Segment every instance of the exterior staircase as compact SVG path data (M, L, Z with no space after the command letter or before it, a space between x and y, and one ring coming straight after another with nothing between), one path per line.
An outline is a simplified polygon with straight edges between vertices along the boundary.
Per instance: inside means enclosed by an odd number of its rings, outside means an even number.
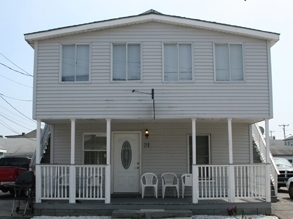
M254 149L253 150L253 162L256 163L267 163L266 160L266 142L262 134L258 125L253 123L252 128L252 136ZM276 166L272 155L270 151L269 161L267 162L271 164L271 171L270 175L271 181L271 202L275 202L278 201L278 178L279 172Z
M45 127L42 129L41 138L41 142L42 148L40 151L41 154L40 155L41 158L40 163L50 163L50 148L51 134L51 130L50 125L46 124L45 123ZM34 154L32 157L30 165L30 169L34 171L35 171L36 157L36 150Z

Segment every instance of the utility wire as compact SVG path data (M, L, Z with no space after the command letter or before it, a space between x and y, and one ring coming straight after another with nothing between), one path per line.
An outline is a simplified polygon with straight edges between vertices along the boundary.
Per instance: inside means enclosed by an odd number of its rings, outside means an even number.
M5 116L0 113L0 117L1 116L11 122L26 129L30 129L16 122L11 119L9 119L9 118Z
M20 99L9 97L1 93L0 92L0 96L1 96L12 99L20 101L30 101L30 102L33 100L26 100Z
M17 65L13 62L0 52L1 55L7 60L15 66L17 67L27 74L30 75L29 73Z
M1 75L0 76L1 77L2 77L13 82L26 87L32 88L33 87L20 83L15 81Z
M33 120L25 115L25 114L22 113L18 110L12 105L2 96L0 95L1 98L9 105L15 110L22 115L28 119L32 121L35 121Z
M10 120L11 122L11 120L16 123L17 122L25 125L28 126L33 127L31 128L25 127L28 129L34 129L35 128L35 124L29 124L25 122L18 120L14 117L12 117L2 112L0 112L0 117L2 115L4 117L8 118L8 120Z
M0 63L0 64L9 69L16 72L21 74L27 76L33 77L33 75L26 73L24 73L20 71L14 69L2 63Z

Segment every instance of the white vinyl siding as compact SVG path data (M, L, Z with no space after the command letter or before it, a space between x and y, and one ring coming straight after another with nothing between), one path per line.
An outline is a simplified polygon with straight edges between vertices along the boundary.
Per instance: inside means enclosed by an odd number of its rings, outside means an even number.
M242 44L215 44L215 73L216 81L243 81L244 79L243 66L243 57Z
M72 118L89 119L153 119L153 105L150 95L144 95L130 92L134 90L150 93L153 87L155 93L156 119L209 118L246 118L257 119L270 118L270 102L268 65L268 53L267 42L259 39L244 37L209 31L152 22L143 24L133 25L64 37L39 41L37 50L35 96L35 106L34 119L68 119ZM70 42L91 43L90 78L91 83L65 83L59 83L60 55L60 44L70 44ZM243 51L245 71L245 83L215 83L214 72L214 42L224 42L222 41L237 42L243 42ZM122 39L129 42L141 41L141 57L142 81L123 81L123 83L113 83L111 74L112 56L112 42L121 42ZM192 63L193 71L193 81L170 83L163 82L163 46L163 42L193 42L191 48L193 55Z
M113 70L112 74L113 76L112 80L115 81L123 81L140 80L141 78L141 58L140 44L113 44Z
M75 44L71 45L62 45L62 64L61 77L61 81L65 82L72 81L89 81L89 45L82 45Z
M192 59L191 44L177 44L165 43L164 46L164 81L185 81L192 80Z

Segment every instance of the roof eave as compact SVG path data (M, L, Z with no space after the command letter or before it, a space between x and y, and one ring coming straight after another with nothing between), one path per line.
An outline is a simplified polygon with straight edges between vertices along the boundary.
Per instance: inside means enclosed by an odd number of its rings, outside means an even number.
M141 15L116 19L108 20L99 22L95 22L86 24L55 29L40 32L32 33L25 34L25 39L29 44L33 46L34 41L58 37L86 32L89 32L98 30L130 25L135 24L143 23L153 21L178 25L191 27L210 30L228 33L263 39L270 41L272 47L279 39L279 34L252 29L241 27L217 23L198 20L172 16L167 15L153 14L147 14L145 15Z

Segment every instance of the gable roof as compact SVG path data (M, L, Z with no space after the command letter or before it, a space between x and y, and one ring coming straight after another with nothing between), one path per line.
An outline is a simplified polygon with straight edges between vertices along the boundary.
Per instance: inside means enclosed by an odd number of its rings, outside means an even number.
M124 17L106 20L99 21L88 23L76 25L63 27L25 34L25 39L32 47L35 41L47 39L69 35L95 31L99 30L130 25L149 22L158 22L197 28L233 34L240 35L262 39L270 41L271 45L275 44L279 39L279 34L271 32L264 31L248 28L213 22L206 21L202 20L164 14L152 9L138 15Z

